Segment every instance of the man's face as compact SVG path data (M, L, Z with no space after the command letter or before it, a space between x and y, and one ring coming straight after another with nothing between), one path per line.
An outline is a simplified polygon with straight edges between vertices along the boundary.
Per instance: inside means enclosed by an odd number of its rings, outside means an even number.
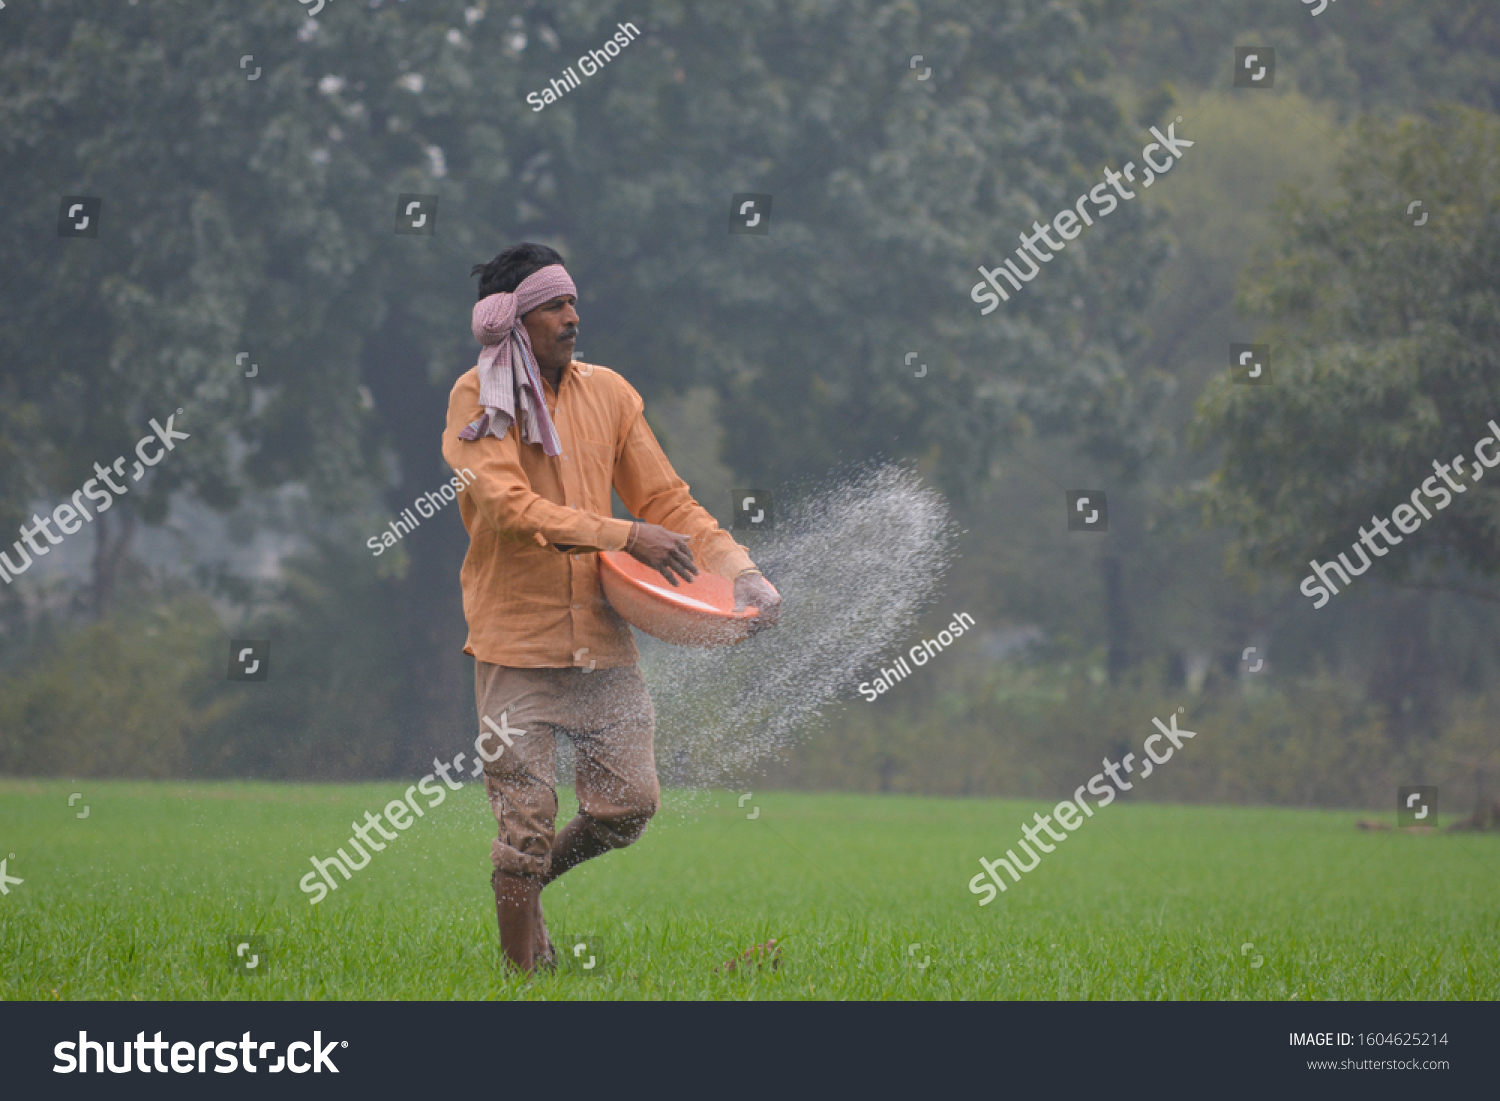
M576 299L573 295L562 295L534 308L521 318L528 333L539 367L561 369L572 360L579 320L575 309Z

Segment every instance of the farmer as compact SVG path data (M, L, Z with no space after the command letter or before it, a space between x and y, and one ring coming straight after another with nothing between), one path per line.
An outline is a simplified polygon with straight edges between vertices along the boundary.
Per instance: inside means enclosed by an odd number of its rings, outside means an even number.
M517 244L472 271L480 277L472 331L483 347L478 364L459 378L451 392L442 449L449 466L475 475L458 500L471 543L460 574L469 637L464 651L474 656L486 789L499 829L491 854L501 946L522 973L555 963L539 903L542 889L573 866L638 839L660 804L653 751L654 715L630 629L603 598L597 552L623 550L664 575L674 586L706 569L733 582L737 609L757 607L756 630L777 622L779 599L741 546L695 501L666 458L643 414L643 399L619 373L572 359L579 322L575 287L557 251L537 244ZM567 734L575 744L578 815L556 834L555 737ZM612 519L611 486L627 508L639 521Z

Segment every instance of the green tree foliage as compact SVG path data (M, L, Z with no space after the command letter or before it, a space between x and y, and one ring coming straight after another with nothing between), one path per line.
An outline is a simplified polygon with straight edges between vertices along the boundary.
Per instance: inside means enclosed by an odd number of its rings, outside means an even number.
M141 512L156 520L179 489L228 506L241 486L300 481L341 507L378 478L357 392L361 358L404 336L418 361L402 365L442 387L468 358L466 266L520 235L554 239L571 252L593 318L585 335L649 389L710 378L739 396L728 446L737 468L779 474L825 466L842 450L945 448L953 481L978 469L1008 390L1043 389L1048 410L1107 404L1127 326L1082 330L1078 314L1122 315L1144 298L1152 256L1134 212L1118 214L1094 258L1050 272L1008 316L981 321L967 295L976 263L1009 252L1015 235L1136 144L1096 81L1104 66L1079 13L1041 0L1010 0L977 22L961 4L863 4L834 10L771 2L705 12L664 2L641 17L646 33L600 74L540 114L522 99L633 17L624 5L569 5L512 19L466 19L463 3L329 7L310 34L297 7L284 3L190 5L150 1L106 10L66 3L16 11L0 95L7 164L25 167L8 218L12 306L4 344L11 431L30 434L11 453L20 486L56 494L80 484L97 452L113 456L160 403L190 403L208 432L154 482ZM104 197L104 229L98 242L52 238L55 204L64 191ZM779 193L771 237L730 237L728 196L739 189ZM405 190L441 196L435 238L393 235L395 196ZM929 346L946 403L903 387L903 353L914 341ZM234 356L250 348L272 400L255 410ZM921 51L936 68L920 83L907 60ZM247 53L263 71L253 83L236 59Z
M879 4L832 9L773 3L654 11L647 37L601 75L538 115L517 140L517 157L540 166L552 192L522 225L577 241L585 284L604 299L585 320L581 342L643 383L648 392L705 378L720 389L729 465L757 484L774 484L875 453L934 456L946 489L962 494L984 478L996 439L1019 412L1054 430L1088 426L1097 441L1125 438L1132 409L1120 360L1162 249L1138 209L1126 208L1000 313L981 318L969 295L978 264L995 265L1037 219L1046 220L1140 146L1098 83L1107 68L1079 11L1029 0L992 5L981 20L963 3ZM615 16L581 4L550 15L566 46L528 58L532 87L607 30ZM728 234L729 198L737 192L770 193L775 201L767 236ZM905 356L914 350L930 368L919 383ZM563 125L577 132L562 146L554 138Z
M1277 87L1293 82L1306 94L1339 103L1346 111L1386 113L1411 109L1425 102L1461 103L1488 110L1500 110L1500 8L1484 0L1331 0L1318 16L1311 6L1289 0L1224 0L1206 5L1185 0L1117 0L1106 31L1111 49L1140 86L1228 84L1229 45L1270 45L1278 50Z
M178 591L159 601L137 602L125 595L118 616L66 634L51 645L39 645L29 663L5 681L0 695L0 773L76 776L92 775L165 778L197 771L195 756L216 726L230 717L237 701L212 694L208 662L228 654L219 648L219 626L212 608L201 594Z
M855 700L814 739L808 739L770 770L769 784L811 790L847 790L975 796L1069 797L1110 759L1118 763L1126 751L1139 754L1154 715L1165 721L1173 690L1159 682L1133 688L1098 688L1064 666L1010 666L981 671L944 669L931 681L901 686L875 706ZM1333 678L1311 677L1241 690L1230 678L1213 677L1206 692L1192 700L1177 722L1196 735L1124 799L1209 804L1245 803L1379 809L1386 818L1395 786L1407 783L1437 783L1448 800L1446 814L1487 805L1493 789L1484 784L1500 765L1500 746L1493 734L1493 713L1467 705L1423 743L1403 742L1385 716L1357 687Z
M343 776L412 768L471 725L456 578L464 540L451 511L373 561L362 539L445 476L436 445L449 385L473 360L470 266L521 238L559 246L581 287L582 355L622 370L648 397L719 416L673 433L690 448L717 439L716 484L786 485L876 453L919 459L972 518L972 554L953 580L968 612L1044 625L1057 659L1135 670L1142 685L1190 651L1232 668L1242 646L1269 630L1308 673L1335 644L1387 639L1412 621L1470 651L1466 687L1482 688L1500 644L1448 605L1337 608L1313 630L1285 629L1288 592L1233 590L1217 568L1221 532L1189 532L1172 495L1223 456L1215 506L1242 531L1245 561L1274 569L1337 550L1433 460L1470 448L1490 410L1490 120L1449 111L1429 129L1369 128L1344 200L1296 200L1245 295L1277 342L1276 387L1229 389L1223 371L1233 272L1264 235L1264 176L1320 177L1339 114L1417 109L1446 100L1495 109L1500 19L1492 5L1453 0L1339 1L1316 19L1296 0L1029 0L741 4L337 0L311 24L294 0L51 1L7 7L0 81L0 158L10 190L0 221L0 533L73 491L171 409L192 437L95 528L94 612L103 613L120 574L120 619L30 649L0 694L4 768ZM268 585L225 576L203 586L234 603L215 637L206 606L170 597L164 620L135 612L153 584L128 568L134 519L153 525L188 498L234 513L234 540L273 529L305 550ZM968 289L1028 231L1141 150L1146 126L1178 112L1196 146L1171 178L1092 229L1001 310L981 317ZM1495 560L1487 481L1432 525L1404 567L1449 551L1480 569ZM628 22L641 32L615 59L539 113L524 100ZM1267 41L1278 48L1278 92L1250 101L1227 89L1232 44ZM223 685L224 630L274 639L275 685ZM1350 658L1401 701L1446 663L1431 649ZM1112 533L1096 544L1060 531L1063 487L1107 487ZM55 236L62 194L102 196L104 225L97 241ZM439 196L433 237L394 233L398 193ZM767 236L728 233L731 194L774 196ZM97 725L102 708L128 716L114 757L59 732ZM1206 457L1172 447L1203 384ZM108 690L83 672L93 703L65 692L72 666L110 670ZM34 573L3 590L42 604ZM152 625L189 649L138 642ZM1408 200L1424 199L1428 225L1409 227ZM274 490L299 501L268 522Z
M1372 516L1386 516L1433 472L1433 461L1471 455L1490 418L1500 417L1500 294L1494 278L1500 256L1500 118L1455 107L1437 112L1433 121L1363 122L1358 142L1340 168L1343 195L1322 198L1293 191L1282 208L1281 238L1253 268L1243 295L1246 307L1267 320L1266 339L1273 344L1273 384L1265 387L1232 386L1224 378L1210 387L1203 400L1203 434L1222 447L1223 463L1214 480L1214 506L1238 526L1248 561L1301 573L1312 555L1325 559L1348 547ZM1381 564L1395 577L1451 553L1470 570L1493 575L1500 564L1500 486L1481 480Z
M859 3L828 8L771 0L745 6L576 2L509 13L463 2L329 4L314 23L289 0L96 5L64 1L9 10L0 87L0 157L13 190L4 210L0 402L1 531L14 528L35 500L61 500L137 439L148 420L181 406L192 440L151 474L94 533L107 552L95 557L95 613L104 612L136 518L159 523L175 497L230 510L252 492L301 486L322 518L289 528L304 543L349 536L348 519L373 529L443 477L436 444L449 384L473 359L468 268L519 238L560 246L581 286L584 354L622 369L649 397L698 385L719 391L727 461L739 477L773 485L877 452L928 458L956 494L984 479L991 447L1019 415L1059 432L1083 424L1098 447L1123 447L1135 409L1121 361L1162 249L1140 208L1125 208L1028 288L1011 311L982 319L968 294L978 267L1012 251L1016 237L1140 146L1100 84L1107 68L1081 9L1039 0L1005 0L977 17L965 3ZM392 560L406 576L376 607L410 659L379 691L414 758L465 719L456 574L462 547L450 519L415 532ZM524 100L629 21L640 33L617 58L541 113ZM313 618L294 631L318 636L321 607L351 607L380 588L371 561L354 559L327 599L301 602L290 580L285 597ZM99 239L57 238L54 226L63 193L104 199ZM770 236L728 234L730 195L745 190L775 195ZM433 237L394 233L398 193L439 196ZM302 649L324 684L343 659ZM911 379L907 351L929 363L928 378Z

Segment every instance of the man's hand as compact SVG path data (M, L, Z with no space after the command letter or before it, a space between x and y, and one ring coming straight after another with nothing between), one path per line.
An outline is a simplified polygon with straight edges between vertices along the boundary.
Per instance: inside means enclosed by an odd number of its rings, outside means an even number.
M637 521L633 529L631 538L623 549L637 560L659 571L674 587L678 585L677 574L687 581L692 581L700 571L693 561L687 538L660 526Z
M774 625L779 621L781 598L760 574L745 574L734 580L735 613L749 607L756 607L760 612L752 619L751 634Z

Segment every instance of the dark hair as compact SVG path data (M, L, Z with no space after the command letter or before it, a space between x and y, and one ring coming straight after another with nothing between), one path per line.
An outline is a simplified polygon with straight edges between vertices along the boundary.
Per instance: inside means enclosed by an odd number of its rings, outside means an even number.
M565 265L563 257L555 250L547 246L530 243L519 243L506 248L487 264L475 265L470 276L479 275L478 301L497 293L512 293L530 274L550 265Z

